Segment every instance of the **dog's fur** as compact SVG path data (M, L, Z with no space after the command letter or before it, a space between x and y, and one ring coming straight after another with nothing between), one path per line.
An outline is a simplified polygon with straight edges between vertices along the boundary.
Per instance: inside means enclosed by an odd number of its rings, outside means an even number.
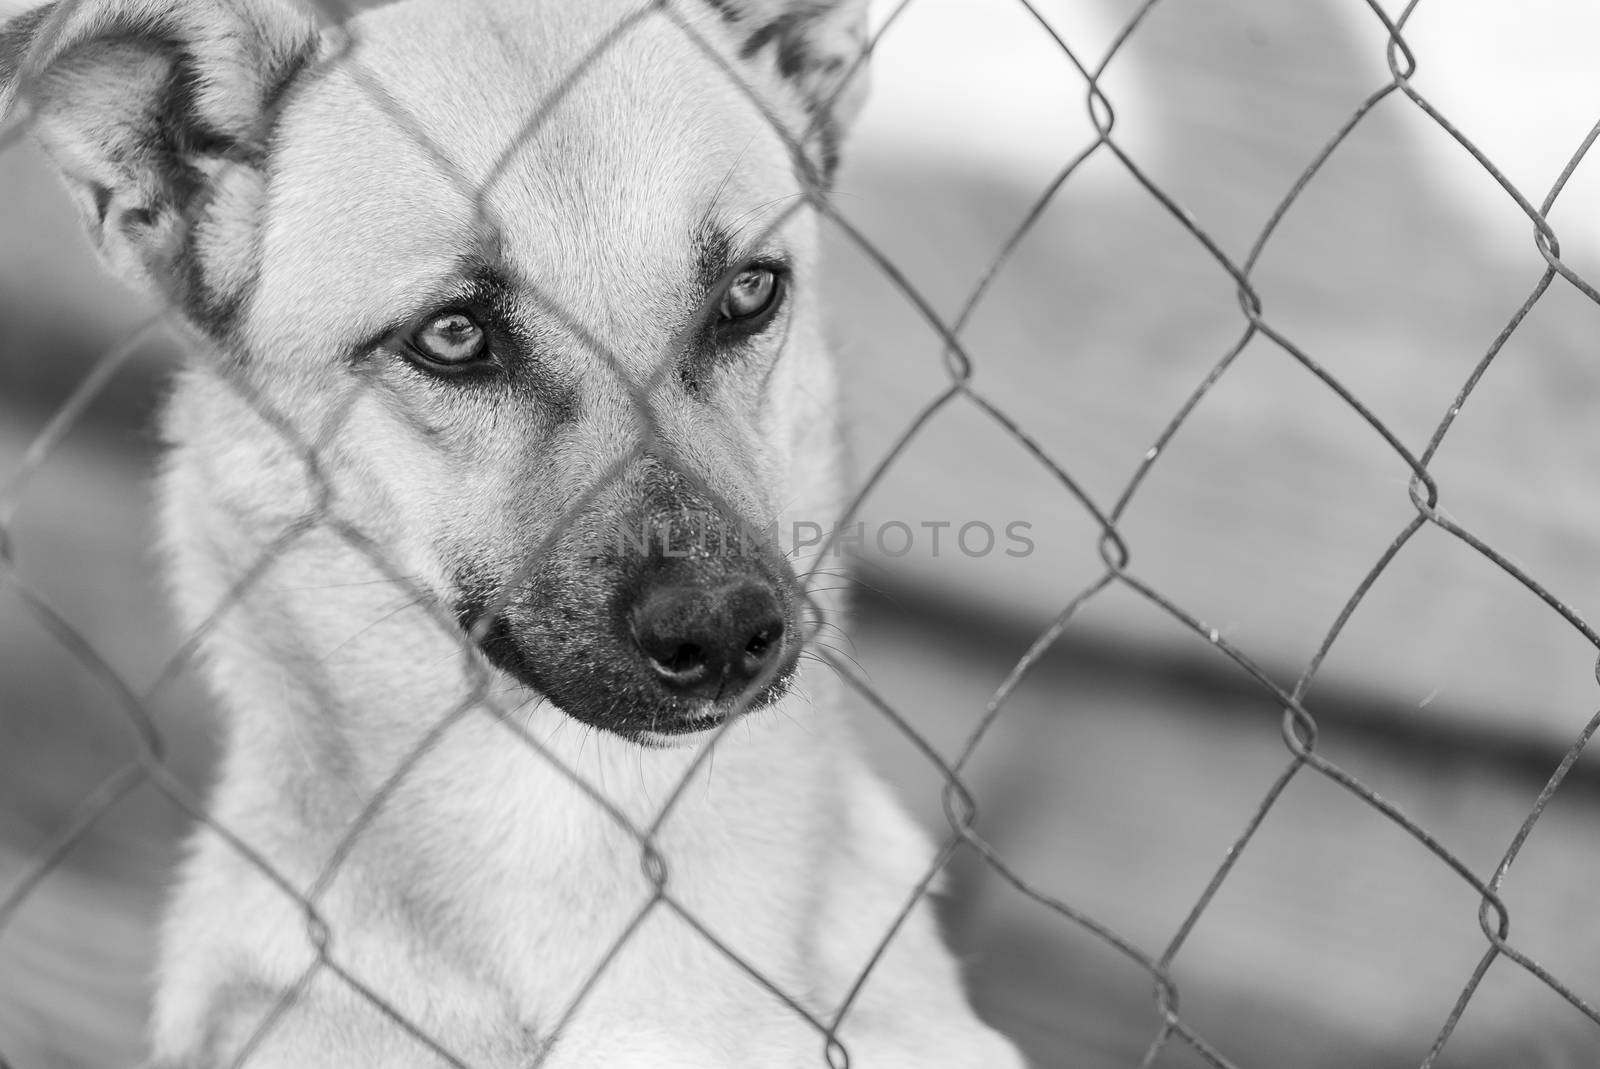
M824 1065L823 1035L784 999L830 1022L932 861L928 843L858 755L831 675L795 662L804 607L792 564L765 545L733 564L703 551L682 565L611 550L606 533L640 522L676 545L714 525L829 515L840 507L834 378L816 307L816 208L808 199L860 98L865 0L408 0L327 30L281 0L86 0L25 15L0 36L0 107L22 116L59 166L101 254L113 271L172 305L196 347L165 412L164 524L183 627L197 632L228 717L211 814L235 839L201 828L167 917L151 1064L166 1069L328 1067L473 1065L682 1069ZM839 1037L856 1069L1019 1066L1015 1052L972 1014L927 902L917 902L845 1015ZM677 590L737 581L764 589L786 625L784 651L736 696L685 697L653 683L614 620L669 567ZM488 329L495 361L484 373L447 377L419 364L408 331L445 307L469 308ZM730 278L751 262L779 264L783 302L766 328L733 337L714 313ZM626 825L648 831L671 803L646 851Z

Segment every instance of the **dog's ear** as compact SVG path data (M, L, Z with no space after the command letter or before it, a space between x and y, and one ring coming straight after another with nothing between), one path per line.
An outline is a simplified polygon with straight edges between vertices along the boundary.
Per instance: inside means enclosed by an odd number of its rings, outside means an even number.
M736 32L743 57L752 61L769 54L781 75L798 89L810 112L810 129L805 133L819 151L822 170L830 174L836 163L838 142L864 103L867 87L867 60L870 41L867 20L868 0L708 0Z
M225 274L248 269L240 263L202 263L206 227L238 229L238 220L218 218L218 211L254 204L271 116L287 83L319 46L316 22L283 0L66 0L33 10L0 28L0 116L24 121L61 172L101 256L116 274L138 287L161 293L191 312L202 288L229 281L200 278L208 266Z

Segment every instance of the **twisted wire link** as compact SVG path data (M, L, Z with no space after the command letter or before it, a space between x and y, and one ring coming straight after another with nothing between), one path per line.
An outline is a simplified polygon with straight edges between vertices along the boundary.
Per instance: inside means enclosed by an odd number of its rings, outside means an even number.
M238 375L221 368L225 383L298 458L315 499L306 513L283 527L141 691L129 684L73 625L33 589L16 558L12 526L39 471L122 367L170 313L162 312L103 354L31 442L16 468L0 485L0 578L40 627L109 692L132 739L135 755L98 783L0 898L1 932L96 824L143 786L150 786L237 853L300 909L313 960L263 1015L232 1064L242 1069L320 978L338 982L432 1054L458 1069L471 1065L335 953L337 935L318 906L361 840L416 769L467 719L486 717L589 799L636 847L649 890L564 1008L534 1064L544 1064L564 1030L652 914L668 911L817 1032L820 1062L837 1069L850 1065L841 1029L883 955L954 856L964 850L1018 893L1108 946L1149 975L1156 1021L1140 1065L1153 1066L1176 1039L1213 1067L1237 1064L1182 1015L1174 966L1191 936L1294 780L1308 769L1384 817L1474 891L1485 947L1420 1064L1425 1069L1438 1061L1489 969L1503 958L1600 1025L1594 1002L1515 945L1502 889L1525 843L1600 724L1591 717L1555 767L1492 873L1482 876L1442 839L1317 748L1318 724L1306 700L1320 668L1370 593L1423 527L1436 527L1511 577L1599 651L1600 637L1577 609L1444 509L1431 462L1498 353L1558 278L1598 304L1600 291L1565 260L1549 215L1600 131L1592 129L1537 206L1412 82L1419 63L1404 36L1418 0L1392 18L1376 0L1365 4L1383 29L1389 80L1373 89L1333 131L1268 214L1242 260L1231 259L1201 220L1156 181L1117 137L1115 110L1101 83L1160 1L1143 0L1092 65L1072 49L1031 0L1015 0L1083 82L1092 138L1066 159L1005 235L952 319L942 318L906 273L829 197L807 155L813 129L790 129L681 10L684 0L650 0L606 34L527 117L484 176L473 180L387 93L361 61L348 10L334 0L314 0L318 14L344 31L343 44L319 63L342 70L471 202L479 233L492 237L502 230L490 198L514 161L594 64L649 19L674 25L758 109L792 156L803 195L763 224L768 235L808 208L878 270L936 338L948 385L921 407L872 466L834 525L818 562L939 412L959 401L1005 432L1093 522L1102 570L1067 601L1012 665L949 760L846 659L811 642L808 648L902 736L937 773L948 831L838 1005L820 1007L774 983L672 892L670 860L658 847L659 833L717 742L702 747L650 821L634 822L596 785L557 756L490 692L491 675L446 609L341 511L337 488L321 462L367 383L358 384L310 439ZM1019 872L977 829L980 801L964 775L1019 688L1089 605L1117 586L1202 639L1282 710L1279 731L1289 756L1164 946L1147 948ZM172 770L157 713L162 694L189 668L201 643L299 541L314 531L336 535L459 646L469 691L436 719L367 798L311 879L302 885L215 817ZM1421 450L1411 448L1378 412L1272 320L1251 276L1280 225L1355 130L1380 108L1409 106L1447 134L1527 217L1543 271L1537 283L1469 373ZM1412 515L1354 587L1291 687L1133 569L1135 556L1119 525L1148 476L1248 345L1259 338L1322 385L1406 466ZM972 384L976 361L962 335L1017 251L1087 161L1105 155L1233 282L1242 320L1239 336L1207 370L1158 433L1109 504L1100 503L1028 427ZM639 455L672 450L659 431L650 398L669 370L634 381L603 339L529 279L515 283L624 386L643 430L639 441L572 504L516 575L500 587L484 619L503 606L568 525ZM15 143L31 122L25 83L16 115L0 132L0 152ZM857 62L863 62L915 0L898 0ZM80 0L64 0L45 29L47 39L65 26ZM258 128L267 131L288 99L275 101ZM188 209L188 225L206 210L203 202Z

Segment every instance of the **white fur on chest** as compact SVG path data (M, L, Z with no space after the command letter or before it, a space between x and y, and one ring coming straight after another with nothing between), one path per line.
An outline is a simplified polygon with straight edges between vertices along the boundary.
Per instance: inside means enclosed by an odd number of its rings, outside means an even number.
M522 736L480 711L455 720L389 791L331 880L317 887L331 851L281 826L252 787L262 776L225 775L215 812L305 892L316 889L316 914L334 935L332 958L433 1033L477 1046L489 1032L547 1035L563 1024L563 1051L649 1052L661 1058L677 1037L717 1037L708 1050L695 1039L683 1065L745 1064L759 1050L771 1065L781 1052L807 1048L810 1027L784 997L826 1019L871 947L849 962L824 952L833 906L822 889L861 866L845 798L864 780L855 761L825 765L816 735L841 731L834 712L817 712L790 698L788 705L734 724L708 756L685 750L651 751L536 716ZM233 901L255 921L241 928L210 909L175 907L172 926L211 929L171 933L170 943L206 947L206 953L169 961L169 970L223 971L235 960L253 960L265 984L291 985L315 958L300 905L216 840L205 836L182 893L198 902ZM878 854L870 864L898 869L895 882L909 890L926 855L909 823L891 806L893 824L873 829L902 849ZM663 806L676 791L670 812L651 833Z

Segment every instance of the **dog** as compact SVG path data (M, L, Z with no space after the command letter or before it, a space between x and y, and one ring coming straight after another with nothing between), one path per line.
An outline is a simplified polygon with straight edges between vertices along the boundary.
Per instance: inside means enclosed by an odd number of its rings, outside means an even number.
M402 1069L443 1066L638 1069L1020 1067L1018 1053L974 1014L923 889L935 858L929 842L866 763L848 725L839 681L805 654L809 630L839 611L805 582L815 556L786 552L773 532L784 516L835 516L845 505L835 380L817 294L821 189L865 89L866 0L406 0L334 22L280 0L63 0L13 20L0 39L1 102L53 159L107 268L160 302L194 350L165 405L160 500L170 583L185 633L194 633L225 716L218 776L164 919L149 1063L155 1069Z

